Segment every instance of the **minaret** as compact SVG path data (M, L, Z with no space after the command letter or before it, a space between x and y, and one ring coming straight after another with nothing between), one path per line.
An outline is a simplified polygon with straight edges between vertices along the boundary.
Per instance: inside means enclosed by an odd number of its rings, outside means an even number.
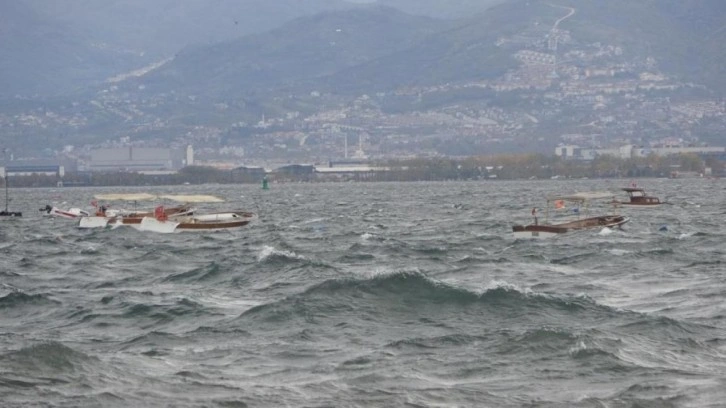
M188 145L186 148L186 166L190 166L194 165L194 153L192 145Z

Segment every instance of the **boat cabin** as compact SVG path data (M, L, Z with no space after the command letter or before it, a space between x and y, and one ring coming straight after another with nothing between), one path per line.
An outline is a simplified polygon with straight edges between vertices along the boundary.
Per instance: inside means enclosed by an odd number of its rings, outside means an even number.
M636 204L649 205L660 204L660 201L658 197L648 196L643 188L628 187L621 189L628 194L631 204Z

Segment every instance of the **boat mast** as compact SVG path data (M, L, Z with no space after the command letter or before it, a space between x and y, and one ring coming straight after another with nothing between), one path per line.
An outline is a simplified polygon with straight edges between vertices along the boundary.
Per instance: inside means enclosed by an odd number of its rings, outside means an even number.
M8 195L8 177L7 156L7 148L6 148L4 149L3 150L4 156L3 171L3 175L5 187L5 213L9 212L8 211L8 200L9 202Z

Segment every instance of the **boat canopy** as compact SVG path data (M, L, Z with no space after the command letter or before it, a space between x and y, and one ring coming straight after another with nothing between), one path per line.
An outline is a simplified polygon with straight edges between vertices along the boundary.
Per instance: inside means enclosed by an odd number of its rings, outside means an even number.
M612 198L614 194L607 192L578 192L570 195L566 195L548 196L546 201L552 201L559 200L581 202L598 199Z
M224 202L224 199L211 195L160 195L159 198L171 200L179 202L194 203L203 203Z
M94 196L94 199L108 201L146 201L169 200L188 203L201 203L224 202L224 199L211 195L156 195L145 193L120 193L116 194L99 194Z
M102 194L94 195L94 198L98 200L111 201L151 201L156 199L157 197L153 195L146 193L113 193L111 194Z

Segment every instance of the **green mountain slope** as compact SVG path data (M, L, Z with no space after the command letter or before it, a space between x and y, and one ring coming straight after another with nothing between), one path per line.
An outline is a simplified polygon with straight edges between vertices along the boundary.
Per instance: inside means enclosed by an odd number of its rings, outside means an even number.
M448 23L423 17L414 17L387 7L363 7L356 10L322 13L312 17L300 18L270 32L208 47L198 47L180 52L172 62L145 76L141 80L148 90L162 92L172 89L184 92L223 96L242 95L270 89L294 86L304 83L314 83L348 68L363 65L373 60L408 49L412 44L432 33L440 31Z
M122 54L109 50L94 42L91 36L82 31L39 14L22 2L11 1L0 4L0 85L0 96L56 95L71 92L79 88L93 85L103 80L112 72L127 70L138 64L138 59L132 55Z
M618 61L625 64L635 61L653 60L656 68L668 75L726 91L726 84L723 80L726 31L726 3L715 0L565 0L555 3L542 0L511 0L473 17L447 24L413 17L386 8L369 7L353 12L326 13L310 18L299 19L279 29L233 42L198 48L180 53L174 62L147 77L144 82L161 90L166 88L211 94L245 93L250 91L277 88L352 93L382 91L413 85L431 85L499 78L520 64L511 57L518 51L532 49L547 51L547 41L557 21L562 19L557 28L568 32L569 40L561 42L557 52L561 54L594 44L622 48Z
M32 6L39 13L67 25L82 28L94 34L96 41L106 43L113 47L158 56L168 56L191 44L210 44L272 29L297 17L316 14L323 11L346 8L351 6L342 0L237 0L108 0L98 1L76 0L22 0Z

